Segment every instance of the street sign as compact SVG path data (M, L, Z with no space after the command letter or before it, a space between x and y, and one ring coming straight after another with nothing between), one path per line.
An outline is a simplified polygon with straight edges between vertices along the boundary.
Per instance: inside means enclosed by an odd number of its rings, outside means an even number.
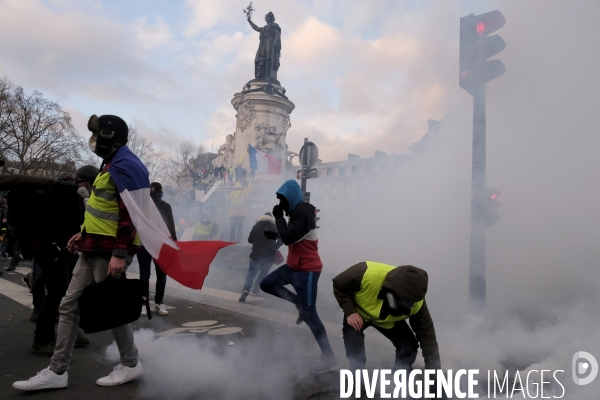
M305 142L299 153L299 160L302 166L306 166L307 168L311 168L318 162L319 152L317 147L314 143L310 142Z

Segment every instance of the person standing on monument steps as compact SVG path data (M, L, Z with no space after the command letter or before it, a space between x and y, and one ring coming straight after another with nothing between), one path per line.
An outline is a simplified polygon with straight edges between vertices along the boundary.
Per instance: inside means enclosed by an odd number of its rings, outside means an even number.
M302 190L295 180L287 180L276 193L280 203L273 208L273 215L275 219L277 231L265 231L264 236L275 241L278 237L288 248L287 262L264 278L260 285L261 290L265 292L293 303L299 311L298 324L305 322L311 330L322 352L321 356L310 368L311 373L323 373L337 368L338 364L329 342L325 328L317 313L316 305L317 293L317 286L323 265L318 252L318 247L315 206L303 201ZM295 294L283 286L292 284ZM289 223L284 219L284 211L289 217Z

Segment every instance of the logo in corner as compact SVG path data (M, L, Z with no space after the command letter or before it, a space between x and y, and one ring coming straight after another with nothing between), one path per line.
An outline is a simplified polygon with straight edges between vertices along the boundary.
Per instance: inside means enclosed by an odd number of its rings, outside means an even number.
M579 351L574 354L572 360L572 375L574 383L578 385L587 385L594 381L597 376L598 372L598 363L595 357L589 353L584 351ZM584 374L589 374L585 377L580 377L586 375Z

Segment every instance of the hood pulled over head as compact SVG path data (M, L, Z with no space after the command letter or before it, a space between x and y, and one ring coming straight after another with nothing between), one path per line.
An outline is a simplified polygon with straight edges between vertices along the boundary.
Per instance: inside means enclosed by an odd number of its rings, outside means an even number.
M404 297L414 302L416 302L424 299L427 291L428 283L428 275L426 271L411 265L407 265L403 266L399 266L388 273L383 283L382 287L394 292L396 295Z
M241 190L242 188L242 184L240 182L236 182L234 186L234 190Z
M285 197L288 201L289 207L288 213L293 212L296 207L303 202L303 197L301 189L297 182L291 179L285 182L277 191L276 193Z

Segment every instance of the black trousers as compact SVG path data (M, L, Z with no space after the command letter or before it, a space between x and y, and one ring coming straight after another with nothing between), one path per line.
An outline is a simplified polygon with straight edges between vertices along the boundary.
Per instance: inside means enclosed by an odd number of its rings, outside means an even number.
M144 295L149 298L149 281L151 273L151 265L153 261L152 257L142 245L137 255L138 259L140 275L140 279L143 284ZM167 276L158 265L154 262L157 280L156 279L155 295L155 299L154 297L155 304L162 304L166 286Z
M366 359L364 339L364 330L371 325L392 342L396 349L395 354L395 362L393 367L393 371L405 369L409 372L412 370L412 366L416 359L418 347L418 342L414 334L411 329L405 321L399 321L390 329L385 329L377 326L369 322L365 322L361 331L357 331L347 323L346 317L344 317L343 324L343 338L346 351L346 355L350 363L349 369L353 371L357 369L364 369L366 364Z
M78 255L73 255L64 250L59 251L55 246L36 252L35 259L41 268L46 287L47 293L45 297L36 323L35 336L35 341L42 343L47 343L54 340L56 319L61 301L65 294L72 276L73 270L78 259Z

